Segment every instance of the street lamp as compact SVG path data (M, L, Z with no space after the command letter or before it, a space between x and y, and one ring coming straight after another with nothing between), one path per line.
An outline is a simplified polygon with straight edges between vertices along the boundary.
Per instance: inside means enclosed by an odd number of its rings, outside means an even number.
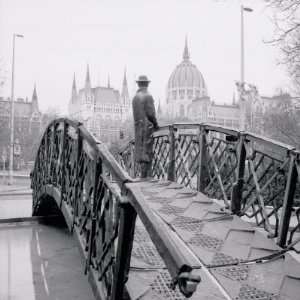
M15 57L15 41L16 37L19 38L23 38L24 36L20 34L13 34L13 46L12 65L12 71L11 90L11 109L10 136L10 152L9 171L9 185L13 184L13 166L14 146L14 77Z
M244 11L248 12L252 12L253 10L254 9L247 7L243 7L245 6L241 5L241 79L240 77L242 85L244 82Z

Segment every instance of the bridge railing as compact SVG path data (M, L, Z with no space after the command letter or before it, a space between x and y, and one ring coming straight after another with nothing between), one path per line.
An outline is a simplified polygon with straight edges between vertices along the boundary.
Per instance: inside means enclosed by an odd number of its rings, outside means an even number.
M182 293L190 297L198 284L192 274L192 264L187 255L178 247L177 243L161 224L160 220L156 217L142 198L131 189L134 181L116 161L104 145L94 139L80 123L65 119L59 119L52 122L47 128L41 140L35 162L34 168L31 174L33 193L33 214L38 215L51 214L51 198L55 199L58 207L63 214L70 230L76 234L81 245L86 262L86 269L101 287L97 291L101 299L123 299L124 285L128 277L133 242L136 217L139 216L167 267L174 282L177 282ZM184 273L184 278L179 277Z
M152 166L152 174L154 178L169 180L175 181L188 187L199 190L210 197L223 201L225 207L233 213L250 219L266 229L270 237L277 237L278 244L283 247L291 243L296 232L300 230L300 191L299 176L300 172L299 153L291 146L253 134L213 125L212 124L175 124L162 127L154 134L154 158ZM137 175L138 168L133 159L134 141L129 144L120 153L120 159L127 170L132 176Z

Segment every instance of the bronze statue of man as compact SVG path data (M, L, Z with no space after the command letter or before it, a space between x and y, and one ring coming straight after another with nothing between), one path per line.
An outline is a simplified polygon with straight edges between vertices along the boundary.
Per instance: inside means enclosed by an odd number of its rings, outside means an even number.
M141 178L151 177L151 165L153 157L153 140L152 136L153 132L159 128L157 123L154 102L153 98L147 89L150 82L146 75L140 75L137 81L138 87L137 92L132 102L134 122L135 134L135 161L139 163L141 168Z

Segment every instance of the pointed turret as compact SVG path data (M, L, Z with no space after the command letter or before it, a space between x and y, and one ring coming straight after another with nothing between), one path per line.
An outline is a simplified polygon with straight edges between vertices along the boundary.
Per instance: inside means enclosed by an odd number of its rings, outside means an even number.
M69 102L68 111L71 116L72 116L74 109L74 105L76 104L77 98L77 93L76 82L75 73L74 73L72 86L71 97L70 101Z
M90 75L89 70L89 66L87 63L87 69L85 83L85 89L91 89Z
M162 117L162 112L160 98L159 101L157 111L157 115L158 117Z
M75 76L75 72L74 74L72 88L72 93L71 97L72 101L71 99L72 102L76 99L77 95L76 81Z
M235 93L233 92L232 105L236 105Z
M33 111L37 111L39 110L38 105L38 100L36 88L36 84L34 84L34 88L32 98L32 109Z
M190 58L189 50L188 48L187 35L185 38L185 45L183 55L183 60L189 60Z
M123 100L123 104L126 105L128 105L130 101L128 87L126 72L126 68L125 67L123 81L122 86L122 90L121 95Z
M108 76L107 87L110 88L110 75L108 73Z

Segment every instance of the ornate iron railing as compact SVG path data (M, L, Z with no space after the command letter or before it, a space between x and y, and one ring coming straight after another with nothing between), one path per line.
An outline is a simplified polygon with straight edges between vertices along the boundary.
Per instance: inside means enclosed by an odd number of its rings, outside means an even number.
M182 293L190 297L198 284L194 279L190 281L192 267L188 256L178 247L176 242L165 229L161 227L160 221L143 200L130 189L134 182L116 161L104 145L96 141L85 129L80 123L65 119L59 119L52 122L47 128L41 140L31 177L33 193L33 215L45 215L52 214L53 198L56 202L55 208L61 211L70 230L75 233L80 243L86 262L86 268L96 287L96 291L101 299L123 299L124 286L129 273L131 253L134 235L135 221L137 216L141 219L153 242L164 261L174 282L177 282ZM129 169L130 158L124 160Z
M154 160L152 166L152 174L154 178L171 180L200 191L213 198L223 201L226 209L230 209L232 213L249 218L265 228L271 237L277 237L278 244L283 247L292 242L294 236L300 229L300 188L299 179L300 165L299 161L300 156L296 149L288 145L256 135L247 132L243 132L208 124L175 124L160 128L154 135ZM136 175L137 166L133 159L134 141L120 152L120 159L127 170L132 176ZM130 165L126 158L131 157Z

